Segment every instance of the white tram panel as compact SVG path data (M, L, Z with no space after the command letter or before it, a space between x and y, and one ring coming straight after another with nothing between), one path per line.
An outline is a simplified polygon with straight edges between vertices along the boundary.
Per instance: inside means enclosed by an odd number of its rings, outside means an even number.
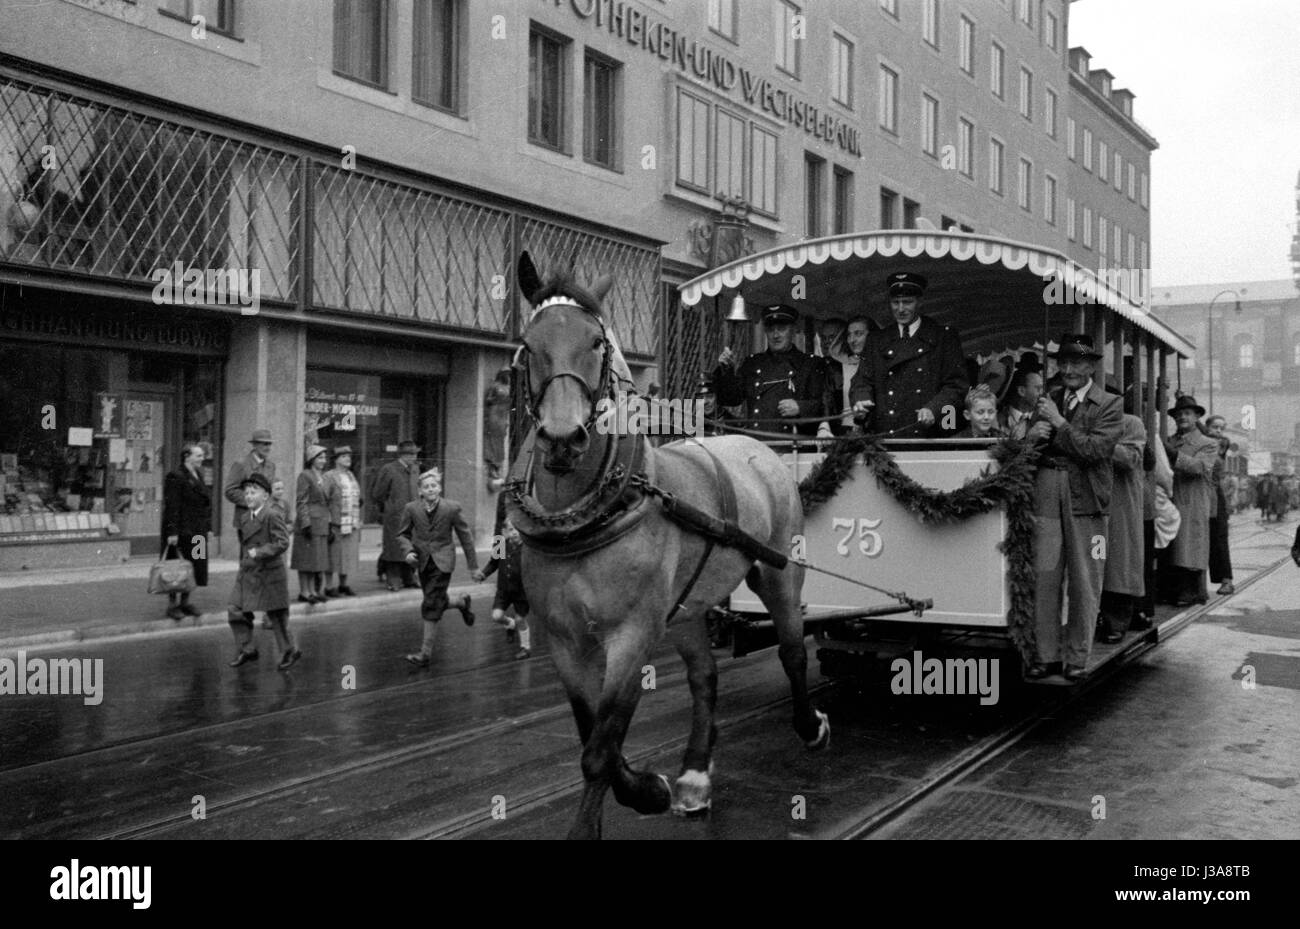
M935 605L920 619L910 612L880 618L876 621L922 622L937 625L1006 629L1010 599L1006 557L999 549L1008 528L1003 507L962 521L937 525L923 524L877 484L875 476L860 459L834 498L824 503L805 520L806 563L892 591L901 591L916 599L932 599ZM953 491L988 467L998 468L982 449L899 451L894 459L903 472L922 485L940 491ZM809 615L891 602L882 594L809 569L805 574L802 597ZM731 609L746 613L767 613L762 604L744 583L731 596ZM805 477L821 456L783 455L796 481Z

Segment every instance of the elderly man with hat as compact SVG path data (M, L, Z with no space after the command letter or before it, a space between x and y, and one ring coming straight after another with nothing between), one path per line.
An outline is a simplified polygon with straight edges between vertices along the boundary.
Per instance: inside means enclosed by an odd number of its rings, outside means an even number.
M243 459L234 463L230 469L224 492L224 497L234 505L234 514L233 525L237 530L242 515L247 510L242 489L243 482L253 474L260 474L266 478L269 485L274 483L276 471L275 464L268 459L272 444L272 436L268 429L258 428L252 434L249 441L253 447L251 452Z
M1169 412L1176 422L1176 434L1165 442L1165 446L1174 474L1173 502L1182 516L1178 534L1166 549L1165 576L1167 596L1177 607L1207 602L1203 587L1203 575L1208 566L1210 554L1209 525L1210 515L1214 512L1216 467L1218 462L1218 441L1202 433L1197 424L1206 411L1189 395L1181 395Z
M968 383L959 333L920 313L921 302L927 282L923 276L900 271L888 279L890 309L893 321L869 337L863 360L853 378L849 392L855 414L867 413L866 430L875 433L899 433L906 437L928 437L956 429ZM944 423L945 415L951 415L951 422Z
M768 349L749 356L737 371L733 370L734 357L729 346L722 351L712 379L718 402L722 406L744 405L739 424L749 429L816 435L818 423L784 424L779 420L822 416L824 411L825 373L823 362L800 351L794 346L794 326L799 314L791 306L775 305L763 310L763 323Z
M405 440L398 445L398 459L384 465L377 474L371 495L381 513L383 527L380 575L390 591L398 589L399 584L406 587L419 587L413 571L406 563L405 554L398 536L402 523L402 513L407 504L418 498L420 468L416 459L421 448L413 441Z
M1095 350L1091 337L1081 334L1063 334L1058 351L1048 357L1056 359L1064 386L1039 399L1029 437L1040 444L1041 450L1035 484L1034 545L1036 561L1036 659L1025 672L1028 679L1039 679L1063 671L1065 679L1076 682L1085 678L1097 620L1105 570L1108 521L1113 485L1112 456L1124 430L1122 398L1106 393L1094 376L1102 353ZM1062 599L1068 592L1068 615L1062 632Z

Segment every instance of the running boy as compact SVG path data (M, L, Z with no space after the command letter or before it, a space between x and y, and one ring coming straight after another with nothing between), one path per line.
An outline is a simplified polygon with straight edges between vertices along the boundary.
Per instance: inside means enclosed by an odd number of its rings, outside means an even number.
M240 651L229 664L233 668L258 659L259 653L253 642L254 611L265 611L282 655L278 670L287 670L303 656L288 633L289 601L287 576L283 556L289 545L289 533L284 520L269 503L271 483L262 473L251 473L240 484L247 509L239 511L237 528L241 559L229 605L227 618Z

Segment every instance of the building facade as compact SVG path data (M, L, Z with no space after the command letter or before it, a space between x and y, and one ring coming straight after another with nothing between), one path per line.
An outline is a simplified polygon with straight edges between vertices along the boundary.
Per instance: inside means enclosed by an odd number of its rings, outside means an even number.
M417 440L486 539L495 510L485 462L500 457L485 429L484 392L516 347L523 307L513 277L524 249L544 268L616 276L606 306L638 383L661 382L666 396L688 397L722 345L720 327L680 308L674 288L713 264L810 236L874 228L956 227L1054 247L1096 269L1098 254L1070 238L1066 203L1114 222L1122 246L1145 267L1150 138L1132 122L1131 95L1097 84L1068 48L1068 0L701 0L697 4L646 0L345 0L256 4L233 0L56 0L47 4L0 0L0 374L6 383L0 451L5 487L0 569L34 560L80 564L157 546L162 473L176 466L182 443L204 442L221 532L231 521L219 484L255 427L271 428L278 472L292 481L308 443L352 445L363 488L405 437ZM1116 194L1071 159L1066 136L1072 119L1121 154L1124 180Z

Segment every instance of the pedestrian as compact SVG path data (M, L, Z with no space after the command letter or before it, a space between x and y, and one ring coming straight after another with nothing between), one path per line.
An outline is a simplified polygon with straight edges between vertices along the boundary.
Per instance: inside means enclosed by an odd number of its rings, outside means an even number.
M264 474L254 473L244 479L242 486L245 502L237 532L240 550L240 563L229 603L228 620L239 651L228 666L237 667L260 658L254 640L254 612L264 611L271 623L277 645L283 654L277 669L286 671L303 656L288 630L289 606L288 582L283 556L289 545L289 531L279 514L269 503L271 484Z
M161 525L163 557L174 546L182 557L191 562L196 587L206 587L208 580L208 537L212 528L211 492L202 479L200 468L206 455L201 445L187 445L182 450L182 463L177 469L167 474L164 480L164 498ZM188 616L198 616L201 612L190 603L190 591L169 594L169 605L166 615L177 622Z
M380 580L392 592L400 586L415 587L419 585L407 564L398 536L404 508L418 497L419 469L416 458L421 448L413 441L406 440L399 443L397 460L385 464L376 476L371 498L376 504L381 514L383 530L379 569Z
M1216 594L1229 595L1235 593L1229 545L1229 522L1231 511L1224 485L1229 475L1225 477L1227 453L1231 444L1224 434L1226 419L1220 415L1212 415L1206 421L1205 435L1217 442L1217 458L1214 474L1214 507L1209 526L1209 582L1220 584Z
M1137 613L1145 590L1143 517L1145 473L1143 465L1147 439L1146 428L1138 417L1125 412L1121 434L1112 454L1113 486L1107 529L1106 557L1097 636L1105 645L1118 643L1129 629Z
M531 639L528 621L529 605L522 583L522 539L513 524L505 515L505 509L503 505L498 507L496 530L491 557L484 569L475 571L471 577L480 583L497 571L497 587L492 609L492 621L505 626L508 641L518 640L519 648L514 656L515 660L523 660L531 656ZM515 613L513 618L507 615L507 610Z
M291 525L293 521L293 515L287 497L286 486L284 480L276 478L272 483L272 492L270 505L275 508L287 525Z
M1033 681L1056 673L1059 667L1067 681L1085 680L1098 612L1105 565L1105 538L1113 485L1112 455L1123 431L1122 399L1106 393L1094 378L1097 363L1102 357L1087 334L1066 334L1060 338L1058 351L1048 357L1057 359L1064 387L1039 399L1029 437L1041 446L1034 496L1034 545L1037 573L1035 607L1037 656L1025 673ZM1068 592L1068 608L1062 645L1062 600Z
M243 512L246 508L242 491L242 482L250 475L256 473L261 474L267 478L268 483L273 483L276 478L276 468L274 463L270 461L269 456L272 445L272 436L268 429L255 429L250 438L251 451L244 459L237 461L232 465L224 491L224 495L234 506L234 518L233 525L238 529Z
M326 493L330 514L329 570L326 575L326 596L356 596L348 583L348 578L358 570L361 527L361 505L360 486L351 470L352 450L348 445L334 448L334 466L326 475ZM333 577L338 574L338 586L334 586Z
M294 536L290 567L298 572L299 584L298 602L306 603L322 603L326 601L324 594L324 574L329 568L330 515L324 476L327 452L323 446L309 444L305 456L305 468L296 478Z
M817 422L790 424L781 420L822 416L824 400L824 366L821 360L799 351L794 345L794 333L798 312L792 307L781 304L767 307L763 312L763 326L767 344L766 351L751 354L737 369L733 369L734 356L729 346L723 349L713 373L712 382L721 406L742 406L741 425L751 430L796 433L812 436L817 433Z
M1167 549L1164 569L1167 600L1181 607L1207 602L1203 591L1204 573L1209 563L1209 521L1214 505L1214 473L1218 458L1218 443L1199 431L1198 420L1206 411L1187 394L1178 398L1170 413L1176 421L1177 432L1165 445L1174 474L1173 501L1182 516L1179 531Z
M437 626L444 611L449 607L447 590L455 564L454 532L461 544L470 571L475 574L479 568L472 534L462 514L460 504L441 497L441 473L434 467L420 475L418 481L419 499L408 503L402 511L398 539L405 561L418 575L424 594L421 609L423 624L423 639L420 651L406 655L406 660L417 667L428 667L432 655ZM472 626L475 620L469 595L464 594L458 606L466 626Z

